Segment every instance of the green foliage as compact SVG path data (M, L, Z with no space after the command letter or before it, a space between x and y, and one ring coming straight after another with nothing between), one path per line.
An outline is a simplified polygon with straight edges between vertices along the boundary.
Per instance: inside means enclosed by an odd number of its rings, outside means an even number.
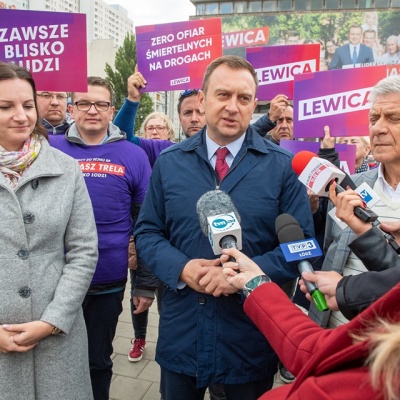
M136 42L134 34L128 34L125 38L122 46L117 51L114 65L114 69L108 64L106 64L105 71L107 75L106 80L111 84L114 94L114 103L116 110L120 109L127 95L127 81L130 75L132 75L135 69L136 63ZM135 132L140 128L140 123L149 113L153 112L153 103L149 95L146 92L142 97L135 121Z

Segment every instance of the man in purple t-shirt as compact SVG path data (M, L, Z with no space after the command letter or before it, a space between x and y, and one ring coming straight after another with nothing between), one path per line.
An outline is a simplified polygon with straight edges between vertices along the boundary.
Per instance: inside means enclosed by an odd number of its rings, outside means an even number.
M133 227L133 221L144 199L148 184L151 170L147 155L141 148L125 140L126 136L119 128L111 123L114 110L112 103L112 90L108 82L101 78L88 77L88 92L76 92L72 94L72 103L69 108L75 123L70 127L65 136L58 135L51 139L53 145L79 161L93 205L99 242L99 259L91 285L83 303L83 308L88 336L90 369L94 400L108 400L112 373L112 364L111 355L113 351L112 342L114 338L119 315L122 310L122 303L127 276L128 262L128 246ZM144 297L144 310L151 301Z

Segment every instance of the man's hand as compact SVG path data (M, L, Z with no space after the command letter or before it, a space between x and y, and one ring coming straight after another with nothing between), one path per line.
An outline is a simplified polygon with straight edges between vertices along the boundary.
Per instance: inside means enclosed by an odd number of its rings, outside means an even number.
M280 118L283 112L289 103L287 95L279 94L271 100L269 114L269 119L274 123Z
M199 283L201 279L206 275L210 268L214 268L220 265L220 260L218 259L213 260L201 259L192 259L186 264L181 273L180 278L185 283L190 287L196 291L202 293L207 293L203 287Z
M335 137L331 137L330 134L330 130L329 126L324 126L324 136L321 142L320 143L320 148L323 149L331 149L335 147Z
M132 300L134 305L136 309L133 313L134 314L139 314L149 309L151 306L154 300L154 298L142 296L133 296Z
M319 208L319 196L313 193L311 190L307 189L307 192L309 200L312 213L313 215Z
M206 294L211 294L215 297L219 297L222 295L228 296L229 295L237 292L237 288L231 285L225 278L223 272L223 268L219 267L208 268L208 271L206 275L200 279L199 284L204 290Z
M133 102L140 102L141 97L142 95L139 90L141 88L145 88L147 82L144 78L142 74L137 70L137 66L136 64L134 74L129 77L127 82L128 94L128 100L132 101Z
M400 221L394 221L388 222L390 221L386 222L381 222L380 227L380 228L386 232L387 232L391 233L394 237L397 243L400 245Z
M339 310L336 299L336 290L338 282L342 279L342 276L336 272L332 271L315 271L314 274L307 272L303 272L302 277L306 280L317 284L320 291L324 296L327 304L330 310L337 311ZM308 300L312 301L311 295L308 292L303 279L300 279L299 283L301 291L305 293Z

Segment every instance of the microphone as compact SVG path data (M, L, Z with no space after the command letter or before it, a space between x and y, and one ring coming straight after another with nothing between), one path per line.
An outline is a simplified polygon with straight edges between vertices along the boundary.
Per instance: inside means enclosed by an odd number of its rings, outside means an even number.
M292 167L298 176L298 179L309 189L318 195L328 197L330 184L334 180L336 183L336 194L345 191L343 187L339 185L346 177L347 185L350 186L355 190L355 186L350 177L341 170L328 161L317 157L315 154L309 151L301 151L293 157L292 163ZM354 214L364 222L372 222L378 219L378 215L367 207L363 208L358 206L354 208ZM351 181L352 185L347 184Z
M229 195L223 191L219 190L213 190L207 192L201 196L196 205L196 209L199 219L201 229L203 233L209 240L212 248L215 255L220 255L223 249L234 248L242 250L242 236L240 222L240 216ZM228 261L235 261L232 256Z
M315 273L310 263L307 259L322 255L322 252L316 240L312 238L305 239L303 231L295 218L289 214L280 214L275 221L275 227L279 242L286 261L299 261L297 266L300 275L305 272ZM303 280L318 310L323 311L328 310L324 295L319 290L317 284L307 281L303 277Z

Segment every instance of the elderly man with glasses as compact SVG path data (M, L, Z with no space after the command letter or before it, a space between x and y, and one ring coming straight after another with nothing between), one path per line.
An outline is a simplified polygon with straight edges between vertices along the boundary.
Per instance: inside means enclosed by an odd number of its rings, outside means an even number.
M67 106L68 94L64 92L38 91L37 94L37 104L39 116L49 135L64 134L70 126L70 120L67 113Z
M112 103L112 90L108 82L99 77L88 77L88 92L72 92L72 104L68 107L75 122L64 135L54 136L50 138L53 145L79 161L93 206L99 242L99 257L94 276L83 304L83 309L88 335L90 372L94 397L95 400L108 400L113 366L111 358L113 350L112 342L114 338L119 315L122 311L122 302L127 279L128 259L128 247L133 228L133 224L145 196L151 171L147 156L140 148L126 141L126 136L112 121L114 110Z

